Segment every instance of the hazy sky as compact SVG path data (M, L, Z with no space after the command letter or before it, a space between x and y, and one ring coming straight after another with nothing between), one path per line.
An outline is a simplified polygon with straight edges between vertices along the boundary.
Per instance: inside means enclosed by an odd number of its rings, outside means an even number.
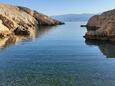
M39 11L48 15L53 15L66 14L70 14L75 13L73 14L88 13L99 13L107 10L114 9L115 7L115 0L0 0L1 3L6 3L10 4L23 6L31 8L35 10Z

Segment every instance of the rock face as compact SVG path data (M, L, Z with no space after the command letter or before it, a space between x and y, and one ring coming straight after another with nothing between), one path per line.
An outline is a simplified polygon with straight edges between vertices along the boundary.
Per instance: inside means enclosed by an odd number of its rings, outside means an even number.
M47 16L37 12L25 7L15 6L4 4L0 4L0 38L4 38L12 36L10 35L14 36L12 35L17 36L17 35L24 36L29 36L31 37L38 27L38 25L45 25L49 26L50 24L50 26L63 24L62 22L55 20Z
M31 9L24 7L22 7L18 6L19 9L22 10L28 14L32 16L37 20L39 25L48 26L59 25L64 24L64 23L51 18L41 13L39 13L36 11L32 11Z
M115 9L110 11L105 12L100 15L96 15L91 18L90 19L87 24L87 33L85 34L85 38L91 40L96 40L111 41L115 41Z

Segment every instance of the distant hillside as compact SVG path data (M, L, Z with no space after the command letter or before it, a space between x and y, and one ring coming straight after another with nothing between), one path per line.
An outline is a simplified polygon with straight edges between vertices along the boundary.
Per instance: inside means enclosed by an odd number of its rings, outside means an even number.
M91 17L95 14L68 14L64 15L61 15L51 16L52 18L57 19L64 22L70 22L83 21L88 21L90 17Z

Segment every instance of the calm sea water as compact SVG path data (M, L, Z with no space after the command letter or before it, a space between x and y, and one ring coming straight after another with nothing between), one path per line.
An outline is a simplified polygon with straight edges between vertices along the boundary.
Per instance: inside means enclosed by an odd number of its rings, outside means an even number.
M81 24L85 24L85 22L71 22L61 26L51 27L41 28L36 39L21 42L14 45L7 46L7 47L0 50L0 86L115 86L115 58L114 60L115 54L115 46L114 44L106 43L92 42L86 41L83 37L86 31L86 29L80 27Z

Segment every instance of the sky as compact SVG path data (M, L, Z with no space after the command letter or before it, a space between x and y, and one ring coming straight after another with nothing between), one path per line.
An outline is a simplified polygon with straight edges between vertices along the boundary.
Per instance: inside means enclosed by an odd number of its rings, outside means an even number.
M105 11L110 10L115 8L115 0L0 0L0 3L5 3L15 5L27 7L42 13L46 14L50 16L56 15L71 14L75 14L90 13L95 14L100 13Z

